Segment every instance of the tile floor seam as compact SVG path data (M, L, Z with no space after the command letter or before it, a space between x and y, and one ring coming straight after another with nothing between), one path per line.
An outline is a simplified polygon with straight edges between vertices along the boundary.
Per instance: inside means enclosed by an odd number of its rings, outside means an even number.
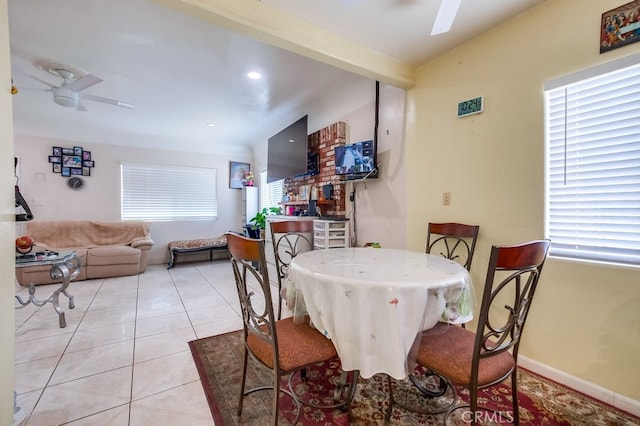
M184 310L187 315L188 320L193 332L195 333L195 328L190 316L189 315L188 310L185 305L184 300L177 286L174 278L171 272L169 274L173 287L178 295L179 298Z

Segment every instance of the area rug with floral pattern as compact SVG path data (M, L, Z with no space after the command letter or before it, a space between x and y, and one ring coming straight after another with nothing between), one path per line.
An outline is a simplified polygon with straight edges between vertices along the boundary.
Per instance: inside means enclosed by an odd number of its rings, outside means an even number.
M242 415L237 417L243 355L242 331L238 331L191 341L189 345L216 425L271 425L272 390L256 392L245 397ZM640 419L523 369L518 370L518 388L521 425L588 425L619 426L640 425ZM347 411L339 409L325 410L302 405L299 425L383 425L389 405L389 385L386 375L379 374L367 379L359 379L351 406L351 418ZM338 382L341 372L338 358L307 369L305 382L295 375L292 384L293 389L305 399L313 399L324 403L331 402L334 393L325 391ZM504 383L481 391L478 403L497 412L487 411L480 420L482 424L511 424L511 386L506 380ZM393 380L392 384L394 398L403 404L423 409L444 406L454 394L450 390L440 398L422 398L410 382ZM422 414L408 410L394 404L388 425L443 425L444 414ZM247 377L247 389L271 383L270 372L250 360ZM282 393L278 405L280 413L278 424L289 424L296 419L297 409L293 399ZM457 410L448 419L448 425L465 424L469 411ZM463 401L468 401L468 391L457 388L459 398ZM414 374L419 377L425 372L418 366ZM285 377L280 384L283 389L289 388Z

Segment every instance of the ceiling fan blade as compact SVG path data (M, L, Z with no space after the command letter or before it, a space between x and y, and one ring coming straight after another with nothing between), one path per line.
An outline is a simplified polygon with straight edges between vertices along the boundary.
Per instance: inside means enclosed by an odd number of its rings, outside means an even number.
M82 98L94 101L105 103L130 109L134 109L135 105L129 103L123 102L116 100L88 94L81 94Z
M84 104L82 102L78 101L78 103L76 107L76 110L80 111L87 112L88 110Z
M82 77L76 80L74 80L67 84L62 84L67 88L76 92L79 92L88 88L103 81L103 80L91 74L87 74Z
M40 78L27 73L26 75L31 78L47 86L51 89L56 87L58 87Z
M432 30L431 35L435 35L448 32L450 30L462 0L441 0L441 4Z

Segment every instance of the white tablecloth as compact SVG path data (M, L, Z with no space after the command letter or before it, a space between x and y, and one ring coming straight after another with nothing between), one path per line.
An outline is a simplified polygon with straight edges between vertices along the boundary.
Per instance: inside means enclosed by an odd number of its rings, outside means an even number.
M368 248L343 248L305 252L295 257L290 266L285 289L285 295L288 306L293 309L295 319L300 322L307 313L313 325L335 343L344 371L357 370L366 379L377 373L386 373L397 379L405 378L413 367L412 349L416 349L421 331L432 327L440 320L456 323L471 321L474 302L473 288L468 271L460 265L441 256L403 250Z

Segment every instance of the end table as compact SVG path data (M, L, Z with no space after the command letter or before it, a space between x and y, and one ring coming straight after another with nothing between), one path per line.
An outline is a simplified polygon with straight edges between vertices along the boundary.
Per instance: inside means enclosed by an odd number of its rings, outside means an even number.
M62 279L61 285L45 299L41 300L37 299L35 295L35 283L29 284L29 300L23 301L21 297L17 295L15 297L21 306L16 306L16 309L20 309L31 303L37 306L42 306L48 303L52 303L55 310L59 316L59 324L60 328L66 327L65 313L60 306L59 299L60 293L64 294L69 300L69 309L74 309L74 297L66 291L71 281L79 275L82 265L82 261L77 255L75 251L63 251L58 253L54 252L46 252L42 255L28 256L16 256L16 268L32 266L51 266L50 275L53 279L57 280Z

